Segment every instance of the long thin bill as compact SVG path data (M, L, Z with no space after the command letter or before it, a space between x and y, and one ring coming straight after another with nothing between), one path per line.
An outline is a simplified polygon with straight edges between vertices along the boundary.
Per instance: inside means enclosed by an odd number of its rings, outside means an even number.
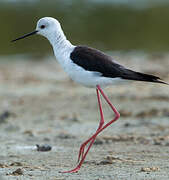
M16 41L27 37L33 35L37 33L38 31L37 30L30 33L26 34L25 35L11 41L11 42L15 42Z

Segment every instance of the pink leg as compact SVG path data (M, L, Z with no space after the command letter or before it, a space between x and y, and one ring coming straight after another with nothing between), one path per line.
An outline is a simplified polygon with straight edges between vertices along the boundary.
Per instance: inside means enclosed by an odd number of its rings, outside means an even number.
M90 149L96 138L95 136L94 138L89 140L88 142L88 140L81 145L79 152L78 161L79 161L82 156L83 161L81 160L77 167L74 169L69 171L61 172L64 173L70 173L77 172L80 168L85 158L84 157L83 159L83 157L85 146L91 141L90 145L89 145L87 150L85 154L85 157L86 157L87 154ZM96 91L98 100L100 115L101 117L98 129L97 128L96 132L100 129L101 129L104 123L104 118L103 114L101 101L99 91L97 88Z
M120 115L113 105L111 103L107 96L105 95L103 91L100 87L101 86L97 86L97 93L99 106L101 118L100 124L95 134L85 142L81 145L80 151L79 154L81 153L82 158L83 156L85 147L91 140L91 143L88 148L86 152L88 152L90 148L94 142L96 137L101 131L114 122L120 117ZM101 102L99 94L99 91L110 106L114 112L116 116L113 120L108 123L102 128L103 124L104 124L104 120L102 108ZM103 118L103 122L102 120ZM79 161L79 158L78 159Z
M97 128L96 132L100 129L101 129L104 123L104 119L102 107L100 96L99 91L96 87L96 89L97 97L99 106L100 116L101 117L98 129ZM82 157L83 157L85 147L88 143L90 141L87 141L83 143L80 148L78 158L78 163L80 159ZM91 143L93 144L95 140L95 139L94 137Z
M85 159L87 154L89 151L91 147L94 142L95 139L97 135L107 127L117 120L120 116L119 112L116 109L111 103L107 96L105 95L103 91L99 85L97 85L97 90L99 90L102 95L111 108L114 112L116 116L115 117L112 121L108 122L107 124L103 126L103 124L101 126L101 121L99 127L94 135L88 139L85 143L82 144L83 148L80 149L83 149L79 151L80 155L81 158L81 153L83 154L85 146L91 141L90 146L89 144L88 148L85 153L82 157L81 161L79 163L75 169L68 171L62 172L65 173L71 173L78 172L78 171L81 167ZM99 106L101 110L100 112L103 116L102 110L102 107L100 106ZM100 97L100 96L98 96L99 101L101 104ZM103 119L103 123L104 123L104 117Z

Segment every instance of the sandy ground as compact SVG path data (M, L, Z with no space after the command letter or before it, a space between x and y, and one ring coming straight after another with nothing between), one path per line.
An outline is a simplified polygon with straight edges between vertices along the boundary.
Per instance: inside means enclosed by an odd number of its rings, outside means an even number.
M76 166L78 151L81 143L93 134L98 126L99 118L96 95L94 89L89 89L73 83L67 76L53 58L47 58L42 61L33 61L29 58L22 62L22 57L15 57L7 58L3 57L0 63L0 159L0 179L23 180L30 180L34 179L39 180L160 180L169 180L169 86L157 84L133 82L107 88L105 91L121 114L121 118L99 136L89 153L84 164L78 173L70 174L64 174L58 171L69 170ZM159 75L169 82L169 55L159 56L134 56L131 54L116 58L123 64L134 69ZM104 112L106 121L110 121L113 116L112 111L103 103ZM47 144L52 147L52 151L43 152L37 151L36 144L41 145Z

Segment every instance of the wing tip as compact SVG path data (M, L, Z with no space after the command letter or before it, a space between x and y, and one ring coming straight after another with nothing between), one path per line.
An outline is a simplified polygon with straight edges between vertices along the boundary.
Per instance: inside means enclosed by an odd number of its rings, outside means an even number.
M155 81L155 82L164 84L169 85L169 83L166 82L159 78Z

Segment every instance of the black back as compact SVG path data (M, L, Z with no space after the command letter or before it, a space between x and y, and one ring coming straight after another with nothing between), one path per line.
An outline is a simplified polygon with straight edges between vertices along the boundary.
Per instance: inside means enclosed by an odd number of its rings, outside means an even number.
M113 63L112 57L105 54L98 50L84 46L77 46L71 54L70 57L73 62L88 71L100 72L104 77L110 77L114 78L117 77L121 77L125 70L126 69L122 66L114 62Z
M142 73L133 71L125 68L125 67L115 62L114 62L112 57L107 55L100 51L86 46L77 46L75 48L70 55L70 58L73 62L74 63L88 71L98 72L101 73L101 76L112 78L120 78L130 80L145 81L161 83L165 83L163 82L158 80L161 78L155 76Z

